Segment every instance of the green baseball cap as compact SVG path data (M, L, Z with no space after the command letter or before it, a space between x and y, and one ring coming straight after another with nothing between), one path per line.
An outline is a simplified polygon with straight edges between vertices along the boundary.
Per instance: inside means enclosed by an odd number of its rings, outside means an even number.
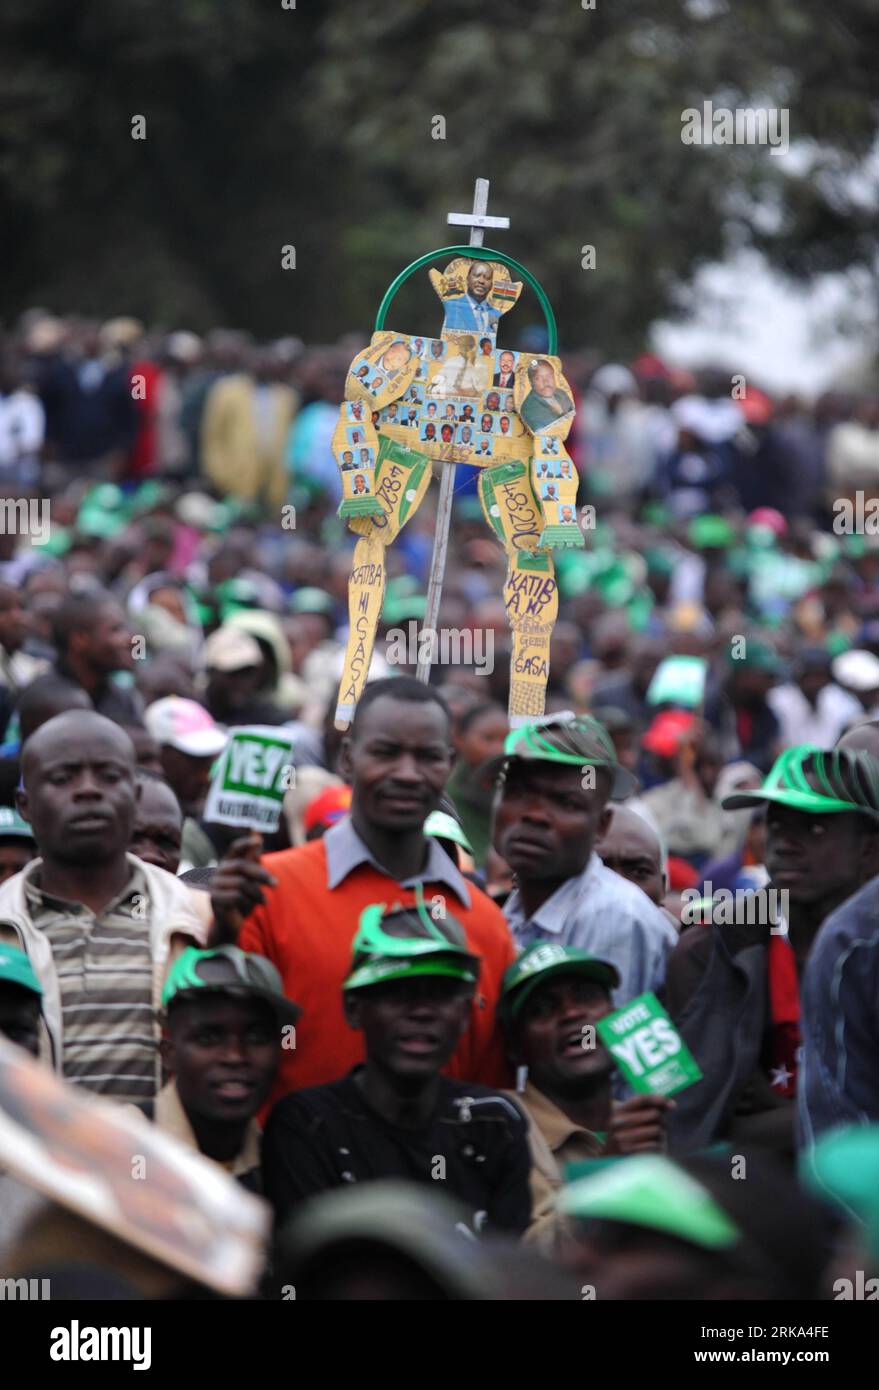
M0 840L12 838L28 839L35 842L34 832L30 824L23 819L15 809L6 806L0 808Z
M43 988L28 957L23 951L10 946L0 945L0 983L9 983L20 987L42 997Z
M162 991L161 1002L166 1011L174 1001L191 1000L210 993L257 997L270 1004L280 1024L295 1023L303 1011L294 1002L285 997L281 977L274 965L262 956L243 951L238 947L228 945L206 950L190 947L183 951L171 966Z
M612 963L593 957L583 950L548 941L540 941L528 948L504 973L498 1011L503 1022L512 1022L534 990L552 977L563 974L577 974L601 984L609 991L620 986L620 975Z
M801 744L787 749L778 757L760 789L731 793L720 803L725 811L759 807L771 802L789 806L796 810L813 814L858 812L879 820L879 764L867 752L844 749L824 750L815 745Z
M415 909L422 931L413 925L413 933L404 937L395 936L383 930L383 918L408 909L388 908L383 904L372 904L362 912L353 945L352 967L343 985L345 992L395 980L425 976L440 976L475 984L479 976L480 959L468 951L466 947L441 931L426 909L419 885ZM461 930L457 923L448 922L446 927Z
M513 729L506 737L503 752L482 764L479 770L480 778L496 777L510 760L539 761L561 765L581 767L589 765L608 768L614 776L610 799L621 800L638 790L637 778L619 765L611 737L602 724L590 715L579 715L566 711Z
M740 1243L743 1234L708 1190L664 1155L643 1154L629 1156L563 1188L556 1199L556 1207L565 1214L584 1220L596 1219L614 1221L660 1231L705 1249L714 1250L728 1249Z

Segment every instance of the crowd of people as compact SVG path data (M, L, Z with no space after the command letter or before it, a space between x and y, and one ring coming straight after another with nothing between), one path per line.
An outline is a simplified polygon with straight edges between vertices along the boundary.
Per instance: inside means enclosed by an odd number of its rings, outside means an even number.
M295 339L257 345L241 332L148 332L132 318L98 324L31 311L3 342L0 413L0 1033L79 1090L130 1107L270 1204L275 1232L259 1285L264 1297L363 1298L828 1299L879 1274L879 537L837 523L879 473L879 420L873 402L837 393L813 402L773 399L734 373L682 371L647 353L626 367L579 352L564 358L578 413L568 446L578 471L585 546L555 556L560 600L544 716L512 729L507 715L510 644L502 596L507 557L484 523L471 469L461 468L439 626L480 635L478 663L435 666L425 686L394 634L423 618L436 512L428 500L388 553L388 584L368 682L346 735L333 723L347 633L352 538L335 514L342 494L330 443L348 364L362 340L311 350ZM292 735L291 775L278 830L261 837L207 817L211 776L234 728L281 725ZM656 996L701 1074L673 1095L633 1090L596 1026L645 995ZM47 1249L30 1238L31 1205L16 1198L0 1159L0 1270L34 1271ZM656 685L676 657L702 672L696 696ZM518 346L541 351L535 329ZM55 1267L71 1255L58 1236Z

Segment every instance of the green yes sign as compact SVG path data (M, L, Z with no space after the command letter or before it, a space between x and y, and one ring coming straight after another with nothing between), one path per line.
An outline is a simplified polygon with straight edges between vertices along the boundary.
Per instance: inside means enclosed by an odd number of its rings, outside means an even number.
M699 1081L702 1075L694 1058L654 994L645 993L598 1022L597 1033L635 1092L672 1095Z

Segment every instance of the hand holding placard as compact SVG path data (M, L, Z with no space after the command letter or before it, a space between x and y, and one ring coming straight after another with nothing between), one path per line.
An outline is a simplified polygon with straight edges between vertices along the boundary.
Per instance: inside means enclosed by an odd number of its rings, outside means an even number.
M277 881L261 864L262 838L258 832L252 831L232 843L213 875L210 894L214 918L214 928L211 945L236 944L244 920L254 908L264 902L263 887L274 887Z
M653 1093L659 1096L673 1095L700 1080L702 1074L694 1058L654 994L646 992L598 1022L595 1029L634 1091L642 1094Z

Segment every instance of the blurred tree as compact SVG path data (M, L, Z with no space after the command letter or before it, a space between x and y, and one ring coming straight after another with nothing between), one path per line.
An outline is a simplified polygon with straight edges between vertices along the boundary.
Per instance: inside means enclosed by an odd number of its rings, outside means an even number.
M444 214L468 208L476 175L492 178L492 206L514 224L497 241L541 277L558 311L563 345L589 342L614 355L637 349L650 322L685 306L687 282L699 266L750 240L792 276L856 267L876 275L876 181L862 172L876 135L878 10L874 0L595 0L592 10L568 0L450 0L429 7L420 0L326 0L289 9L275 0L6 0L0 28L0 245L4 260L0 310L6 319L33 302L100 315L126 311L166 325L234 323L264 334L293 332L315 342L368 324L387 282L410 258L454 238ZM725 106L780 105L788 110L794 157L780 160L765 147L684 145L681 112L708 99ZM397 322L429 331L439 325L439 307L427 289L418 304L402 301ZM296 245L296 270L282 270L282 246ZM581 246L595 246L595 269L581 269ZM432 139L433 116L445 116L446 139ZM132 119L143 115L146 139L132 139Z

